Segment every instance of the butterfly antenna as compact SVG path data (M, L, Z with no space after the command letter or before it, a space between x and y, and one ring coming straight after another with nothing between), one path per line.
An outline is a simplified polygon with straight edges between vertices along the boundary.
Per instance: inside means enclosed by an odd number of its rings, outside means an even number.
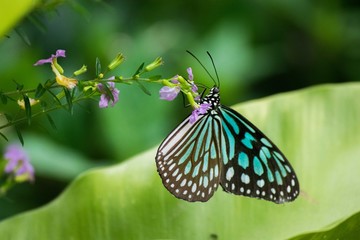
M213 58L209 52L207 50L207 53L211 60L213 67L214 68L217 80L217 85L220 89L220 82L216 66L215 65Z
M216 86L217 85L218 86L214 78L213 77L206 68L201 62L193 53L188 50L185 51L190 54L193 58L197 60L198 62L210 77L214 82ZM211 59L212 61L212 58Z

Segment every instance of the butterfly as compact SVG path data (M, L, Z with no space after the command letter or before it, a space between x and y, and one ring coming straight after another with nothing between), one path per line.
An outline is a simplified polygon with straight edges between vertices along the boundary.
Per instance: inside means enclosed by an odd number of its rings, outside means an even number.
M293 201L299 194L299 183L293 168L278 147L255 126L243 116L234 110L221 104L219 87L214 86L205 97L200 100L200 104L209 104L210 108L204 114L200 115L196 122L191 125L189 116L165 138L157 150L156 159L157 169L163 184L169 192L178 198L191 202L199 201L207 202L220 185L225 192L281 203Z

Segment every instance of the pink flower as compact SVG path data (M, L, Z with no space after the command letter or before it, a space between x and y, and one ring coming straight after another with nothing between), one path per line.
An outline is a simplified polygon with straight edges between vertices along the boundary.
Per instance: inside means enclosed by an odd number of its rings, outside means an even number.
M198 93L198 88L196 84L195 86L194 80L193 82L194 76L192 70L192 69L190 66L188 69L187 67L188 77L189 81L191 85L191 89L193 93L198 94L197 91Z
M198 108L194 109L189 119L189 123L191 124L195 123L198 119L200 115L202 115L206 113L209 108L210 110L211 104L209 103L202 103Z
M103 84L99 83L97 86L101 94L99 103L99 107L102 108L107 108L111 102L111 104L112 107L117 103L119 99L119 95L120 91L116 88L115 87L115 83L113 82L108 82L108 89L110 90L110 94L108 91L107 92ZM111 80L110 78L109 80Z
M167 86L165 86L161 88L159 92L160 94L160 99L170 101L174 100L176 98L180 91L180 87L178 86L171 87Z
M13 144L15 145L9 145L6 150L4 157L4 158L9 161L5 167L5 172L9 174L14 172L15 176L21 176L19 175L25 176L25 179L30 181L34 181L34 169L32 165L30 164L30 160L28 156L21 146L17 145Z
M53 53L50 58L46 59L42 59L37 61L34 65L35 66L41 65L47 63L52 63L53 59L56 58L61 57L65 57L65 50L63 50L59 49L58 51L57 49L55 56Z
M73 89L78 84L77 80L73 78L69 78L63 75L63 70L59 64L57 62L57 58L60 57L65 57L65 50L63 50L59 49L60 50L57 50L55 56L53 53L50 58L46 59L42 59L38 61L33 65L35 66L42 65L46 63L50 63L51 65L52 70L56 76L55 78L57 83L58 84L65 87L69 89Z
M193 78L192 68L190 66L189 68L187 68L188 76L189 80L192 81L193 81L194 76Z
M171 80L171 82L175 84L179 84L179 83L178 79L179 75L175 75Z

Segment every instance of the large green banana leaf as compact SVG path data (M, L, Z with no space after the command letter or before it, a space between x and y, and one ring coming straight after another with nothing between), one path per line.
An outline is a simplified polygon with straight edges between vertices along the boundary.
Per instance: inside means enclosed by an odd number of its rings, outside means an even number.
M331 224L337 226L330 226L330 227L325 229L325 230L304 234L290 239L293 240L302 240L331 239L342 239L347 240L358 239L360 235L360 212L358 212L344 221L341 222L336 224Z
M11 1L0 1L0 14L1 18L0 25L0 35L2 36L5 34L19 21L38 4L39 0L13 0Z
M292 164L297 173L301 188L301 194L294 202L280 205L265 201L227 194L219 189L207 203L190 203L174 198L162 185L161 180L157 173L154 159L156 148L150 150L116 166L101 168L86 172L78 177L56 200L39 209L15 216L0 223L0 239L174 239L283 239L309 232L323 229L358 212L360 207L360 83L348 83L337 85L324 85L293 92L281 94L245 103L234 107L260 128L281 148ZM360 225L358 217L354 224Z

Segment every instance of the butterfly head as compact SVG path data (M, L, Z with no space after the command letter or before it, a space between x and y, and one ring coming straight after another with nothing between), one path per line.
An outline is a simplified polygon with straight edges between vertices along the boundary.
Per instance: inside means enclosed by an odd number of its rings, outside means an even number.
M216 86L215 86L211 88L209 92L205 97L200 100L200 103L210 103L212 109L216 109L219 106L220 102L220 97L219 93L220 91L218 87Z

